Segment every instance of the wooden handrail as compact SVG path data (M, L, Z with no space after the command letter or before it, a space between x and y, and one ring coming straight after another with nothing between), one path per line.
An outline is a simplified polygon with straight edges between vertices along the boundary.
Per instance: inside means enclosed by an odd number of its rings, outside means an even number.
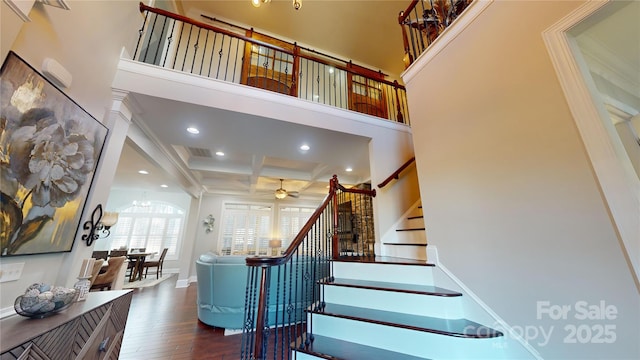
M346 188L339 183L336 175L334 175L330 182L330 186L329 193L318 208L314 212L284 252L282 256L257 257L247 257L246 262L247 266L275 266L283 264L290 260L295 251L305 238L308 233L324 211L329 205L337 193L337 190L350 193L366 194L376 197L376 190L356 189L350 189Z
M415 162L415 157L413 157L408 160L400 167L393 173L382 182L376 186L378 186L378 188L381 188L385 186L390 182L395 179L398 179L401 172L413 163Z
M233 37L267 47L271 49L293 55L293 51L288 49L282 48L272 44L258 40L223 29L177 14L161 9L148 6L140 2L139 5L140 12L148 11L154 13L161 15L209 30L211 30L228 36Z
M410 13L415 7L419 1L420 0L412 0L412 1L405 10L401 12L398 18L398 21L400 25L403 25L403 23L409 15Z
M289 55L303 58L329 66L335 67L336 69L360 76L371 78L366 73L335 62L326 60L314 55L304 54L299 51L295 51L295 48L311 52L320 53L314 50L304 48L294 44L294 50L284 48L240 34L202 22L177 14L161 9L148 6L140 2L139 5L140 12L148 11L196 26L242 40L272 49ZM374 79L377 81L396 88L406 90L404 86L394 82L383 79ZM322 54L323 56L342 61L331 56ZM373 71L376 73L384 74L379 71ZM374 70L366 69L370 72Z

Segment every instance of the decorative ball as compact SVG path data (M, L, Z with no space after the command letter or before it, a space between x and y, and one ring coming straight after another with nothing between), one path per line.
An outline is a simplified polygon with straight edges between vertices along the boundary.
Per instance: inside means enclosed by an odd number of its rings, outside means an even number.
M67 308L75 300L77 293L76 289L71 289L58 286L54 287L44 283L35 283L27 288L24 295L18 297L14 303L14 307L17 313L23 316L37 318L42 318Z

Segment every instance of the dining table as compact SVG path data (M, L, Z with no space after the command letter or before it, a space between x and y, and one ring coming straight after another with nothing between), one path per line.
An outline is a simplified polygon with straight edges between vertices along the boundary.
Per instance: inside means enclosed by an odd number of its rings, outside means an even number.
M157 254L157 252L128 252L126 256L134 264L131 271L129 278L129 282L138 280L142 280L142 275L144 267L144 263L147 256L151 256Z

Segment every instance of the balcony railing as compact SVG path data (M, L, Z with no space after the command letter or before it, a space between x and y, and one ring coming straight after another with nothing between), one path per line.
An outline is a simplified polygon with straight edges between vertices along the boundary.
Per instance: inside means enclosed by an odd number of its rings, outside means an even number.
M140 3L140 10L144 15L144 21L139 31L139 37L134 56L134 60L203 76L264 89L322 104L359 112L400 123L409 124L408 109L405 88L396 81L387 81L383 72L370 70L347 61L277 39L212 18L206 18L217 23L218 27L160 9L150 7Z
M405 51L404 62L406 68L434 42L439 35L464 11L473 0L412 0L407 9L401 12L398 17L398 21L402 28L403 41Z

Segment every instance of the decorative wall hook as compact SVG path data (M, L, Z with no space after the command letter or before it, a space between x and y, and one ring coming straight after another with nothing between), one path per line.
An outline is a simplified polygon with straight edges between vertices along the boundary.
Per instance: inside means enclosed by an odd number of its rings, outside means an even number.
M87 242L87 246L91 246L94 241L100 238L107 238L110 234L110 228L117 223L118 217L118 213L114 212L103 212L102 205L99 203L92 213L91 219L86 221L83 225L83 229L89 230L89 233L82 235L82 240Z
M214 219L213 215L209 214L205 220L203 220L203 223L205 227L205 232L208 233L212 232L213 231L215 219Z

